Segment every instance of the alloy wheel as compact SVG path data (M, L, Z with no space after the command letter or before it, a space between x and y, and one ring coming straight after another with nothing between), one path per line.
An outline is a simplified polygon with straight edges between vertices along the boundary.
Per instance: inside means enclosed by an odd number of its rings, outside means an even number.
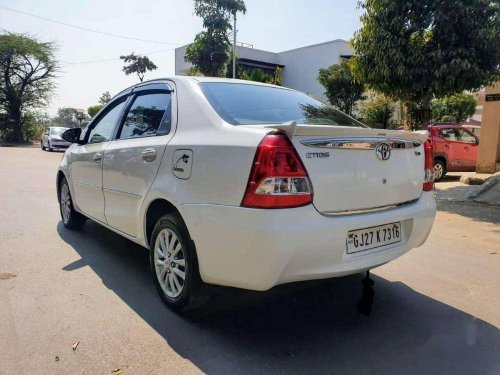
M157 279L162 289L169 298L177 298L182 292L184 287L186 274L186 265L184 253L181 242L173 230L164 227L157 235L154 248L154 266Z
M438 163L436 163L434 167L434 175L436 180L438 180L442 178L444 172L442 164Z
M71 213L71 200L69 190L67 183L63 183L61 187L60 197L60 201L62 217L65 223L68 223L70 219Z

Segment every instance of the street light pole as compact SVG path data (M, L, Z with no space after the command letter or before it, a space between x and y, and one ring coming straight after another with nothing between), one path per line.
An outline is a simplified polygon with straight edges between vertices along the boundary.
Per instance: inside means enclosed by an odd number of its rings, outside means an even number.
M234 17L233 28L233 40L232 59L232 78L235 79L236 77L236 32L237 34L236 25L236 12L234 12L233 17Z

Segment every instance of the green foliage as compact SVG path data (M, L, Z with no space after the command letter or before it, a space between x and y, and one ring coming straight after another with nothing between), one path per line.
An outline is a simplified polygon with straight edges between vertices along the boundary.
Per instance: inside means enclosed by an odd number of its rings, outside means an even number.
M360 4L365 11L362 19L362 28L354 35L353 44L356 54L353 60L355 76L370 87L395 99L414 103L414 109L422 110L420 121L427 122L430 117L430 101L434 96L438 97L466 90L474 90L498 80L500 76L498 65L500 61L500 14L497 1L476 0L367 0Z
M388 129L393 128L394 123L392 118L394 113L395 105L391 99L383 94L377 93L373 93L369 98L360 104L360 114L363 123L375 128Z
M231 17L238 12L245 13L246 9L245 4L243 0L194 0L194 6L195 14L203 19L203 26L206 30L199 33L195 36L194 42L187 46L185 57L185 61L190 63L195 66L197 70L206 76L222 76L224 73L224 69L229 57L230 44L227 31L232 29L231 22Z
M441 98L432 100L431 105L432 117L435 121L442 122L450 122L461 123L474 114L476 107L476 100L473 95L465 93L458 93L460 94L455 94Z
M74 127L78 126L77 116L77 112L75 108L69 107L58 108L57 115L52 119L52 123L54 126L69 127Z
M112 98L109 92L110 91L107 91L103 93L99 99L98 103L102 105L103 106L110 102Z
M42 42L34 37L12 33L2 33L0 37L0 113L3 113L0 125L6 141L18 143L28 140L23 130L24 122L27 113L47 105L54 88L54 80L57 69L57 62L55 56L55 45L50 42Z
M453 116L449 115L446 115L442 117L439 121L439 122L448 123L456 123L455 118Z
M364 85L356 81L352 74L349 62L345 61L340 64L333 65L327 68L323 68L319 70L318 81L324 86L326 96L332 105L349 115L352 114L356 101L363 99Z
M238 70L237 78L257 82L272 84L277 85L281 85L281 68L277 67L273 75L269 74L265 72L260 68L256 68L248 72L242 69Z
M129 65L124 65L123 69L126 75L137 74L137 75L142 83L145 74L147 71L151 71L157 69L157 66L146 56L136 55L133 53L124 56L120 56L120 59L124 60L124 64L125 63Z
M88 107L87 111L88 115L92 118L102 109L103 105L104 104L98 104L96 105L95 105Z
M186 61L191 63L200 72L206 76L210 76L217 77L222 75L225 65L229 58L229 53L230 43L226 32L215 32L211 33L203 31L196 35L193 43L189 44L186 49L185 58Z

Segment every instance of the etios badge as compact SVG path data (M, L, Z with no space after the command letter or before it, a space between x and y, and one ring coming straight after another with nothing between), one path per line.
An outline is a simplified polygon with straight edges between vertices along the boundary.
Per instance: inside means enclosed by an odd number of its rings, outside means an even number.
M391 155L391 146L385 143L381 143L376 146L375 151L376 155L378 159L384 161L389 159Z

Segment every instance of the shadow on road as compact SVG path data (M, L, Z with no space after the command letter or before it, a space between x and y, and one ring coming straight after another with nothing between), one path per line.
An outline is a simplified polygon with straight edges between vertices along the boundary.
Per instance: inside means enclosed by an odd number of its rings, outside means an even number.
M471 202L457 202L441 200L437 199L437 207L439 211L444 211L449 213L456 214L467 217L476 221L493 223L494 224L500 224L500 207L487 205L479 203Z
M81 259L64 267L68 272L88 265L101 279L105 286L113 291L143 319L162 336L179 355L189 360L204 372L226 374L247 373L382 374L421 373L486 374L500 373L500 332L494 326L454 308L419 293L399 282L391 282L379 277L374 277L376 294L372 314L367 317L358 314L354 306L361 293L360 276L318 282L278 287L265 294L218 288L215 296L202 311L193 312L187 317L177 315L164 306L157 295L150 277L147 251L95 223L88 222L82 232L70 232L59 223L57 228L59 235L79 253Z

